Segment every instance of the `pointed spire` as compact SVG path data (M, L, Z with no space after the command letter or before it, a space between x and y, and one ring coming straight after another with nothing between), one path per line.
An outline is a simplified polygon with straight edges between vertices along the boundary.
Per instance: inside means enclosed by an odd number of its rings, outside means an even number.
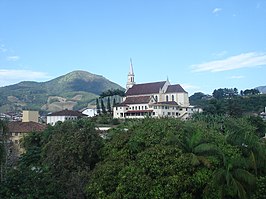
M128 75L128 79L127 84L126 86L127 90L132 87L135 83L134 79L134 75L133 68L132 60L130 57L130 67Z
M130 75L134 75L133 68L132 59L130 57L130 68L129 73Z

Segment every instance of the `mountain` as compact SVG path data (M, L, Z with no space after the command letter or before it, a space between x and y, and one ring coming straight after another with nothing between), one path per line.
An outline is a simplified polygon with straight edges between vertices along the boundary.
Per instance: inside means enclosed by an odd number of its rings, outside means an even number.
M260 86L255 88L258 89L261 93L266 94L266 86Z
M68 108L69 109L78 109L86 106L91 103L94 103L95 99L103 92L109 90L116 90L114 89L126 90L114 82L112 82L102 76L94 74L84 71L74 71L64 75L56 78L46 82L42 82L24 81L17 84L7 86L3 87L0 87L0 112L4 112L13 111L24 109L30 109L48 111L56 111Z

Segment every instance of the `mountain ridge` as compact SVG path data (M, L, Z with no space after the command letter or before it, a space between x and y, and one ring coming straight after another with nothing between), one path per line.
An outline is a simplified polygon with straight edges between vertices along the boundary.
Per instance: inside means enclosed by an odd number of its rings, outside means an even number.
M92 102L96 98L103 92L109 90L113 90L117 89L124 90L121 86L115 83L100 75L95 74L85 71L80 70L76 70L47 81L46 82L24 81L20 82L16 84L0 87L0 111L3 112L20 110L25 109L30 109L48 111L55 111L67 108L70 109L77 109L83 107Z
M261 93L266 94L266 86L259 86L255 88L261 92Z

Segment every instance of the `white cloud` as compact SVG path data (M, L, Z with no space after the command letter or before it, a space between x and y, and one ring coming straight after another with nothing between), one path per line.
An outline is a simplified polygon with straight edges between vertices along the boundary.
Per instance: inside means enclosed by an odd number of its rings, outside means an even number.
M217 13L222 11L222 9L220 8L214 8L212 12L213 14L217 14Z
M238 69L243 68L248 68L266 65L266 53L250 52L249 53L245 53L238 55L229 57L225 59L212 61L201 64L192 65L193 71L196 72L206 71L215 72L225 71Z
M47 73L35 71L27 70L15 70L0 69L0 86L4 86L16 83L23 81L43 81L51 78Z
M7 59L9 61L16 61L20 59L20 57L18 56L8 56Z
M239 75L237 76L231 76L230 79L240 79L245 78L245 76Z

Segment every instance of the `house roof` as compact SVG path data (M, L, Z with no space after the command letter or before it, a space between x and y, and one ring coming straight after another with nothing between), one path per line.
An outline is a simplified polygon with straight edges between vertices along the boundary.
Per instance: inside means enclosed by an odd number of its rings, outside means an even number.
M46 126L47 125L45 125L38 123L30 121L31 122L23 122L17 121L13 121L8 124L8 126L9 132L14 133L19 132L23 133L36 132L43 132L41 131L45 130Z
M170 93L183 92L187 92L178 84L174 85L169 85L166 91L166 93Z
M163 102L159 102L152 104L155 105L178 105L178 103L174 101L165 101Z
M131 104L144 104L149 103L150 99L150 96L140 96L136 97L127 97L125 101L120 104L120 105Z
M63 110L61 111L60 111L48 114L47 116L75 116L79 117L88 116L78 111L68 110Z
M159 90L165 85L166 81L161 81L163 82L157 82L141 84L135 84L130 88L127 90L126 95L127 96L134 95L151 94L155 93L159 93Z

